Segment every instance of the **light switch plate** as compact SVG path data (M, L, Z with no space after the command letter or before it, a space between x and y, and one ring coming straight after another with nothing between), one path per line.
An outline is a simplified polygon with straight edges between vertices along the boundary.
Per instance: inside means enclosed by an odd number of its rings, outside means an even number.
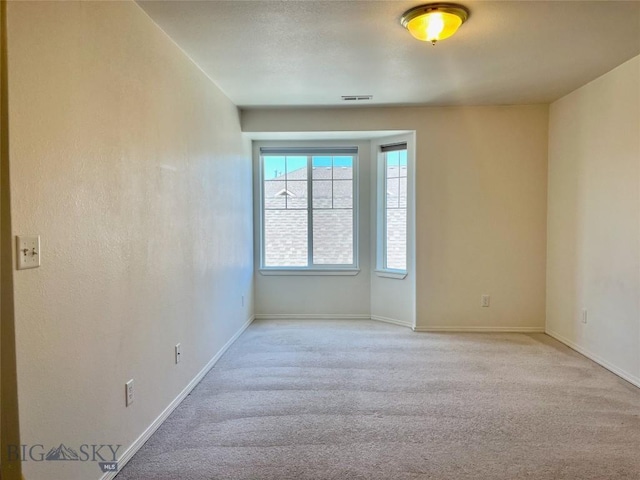
M484 294L481 297L481 307L489 307L490 305L490 295Z
M41 263L40 240L40 236L17 236L17 244L16 248L17 266L18 270L34 268L39 267Z
M130 406L133 403L134 399L134 380L132 379L125 383L125 401L126 407Z

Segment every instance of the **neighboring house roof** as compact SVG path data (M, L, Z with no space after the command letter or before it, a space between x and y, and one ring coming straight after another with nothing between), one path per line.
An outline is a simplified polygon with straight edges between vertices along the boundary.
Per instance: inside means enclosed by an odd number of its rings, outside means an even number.
M276 175L272 180L265 181L263 190L265 210L264 226L265 244L265 266L307 266L307 210L308 206L307 169L301 168L285 174ZM353 264L353 180L352 167L330 167L317 167L312 170L314 243L314 264ZM391 177L387 183L389 206L387 222L389 235L387 240L388 250L388 266L402 269L406 242L406 211L392 207L406 207L406 180L400 181ZM388 177L401 175L406 176L406 167L393 167L388 170Z

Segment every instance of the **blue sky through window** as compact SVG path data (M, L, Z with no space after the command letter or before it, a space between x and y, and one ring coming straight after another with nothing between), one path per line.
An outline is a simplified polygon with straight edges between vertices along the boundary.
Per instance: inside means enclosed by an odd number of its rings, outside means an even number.
M264 156L264 180L273 180L284 175L286 173L290 173L302 168L306 168L307 160L307 156ZM312 156L312 167L353 167L353 156ZM406 152L399 152L404 154L405 159L403 164L406 165Z
M402 150L398 152L399 154L399 162L401 166L407 166L407 150Z
M335 167L353 167L353 156L313 156L312 163L313 167L331 167L332 165Z
M315 167L331 167L332 163L332 157L330 156L314 156L312 160L312 166Z
M264 180L272 180L278 177L282 176L286 173L288 174L302 168L306 168L307 162L307 156L264 156Z
M352 167L353 163L353 157L349 156L337 156L333 157L333 163L334 167Z
M285 156L265 156L264 159L264 176L265 180L271 180L284 174L285 170Z
M291 173L302 168L307 168L307 156L286 156L286 168L287 174Z
M398 151L393 151L387 152L386 157L388 166L394 167L401 166L407 166L407 150L400 150Z

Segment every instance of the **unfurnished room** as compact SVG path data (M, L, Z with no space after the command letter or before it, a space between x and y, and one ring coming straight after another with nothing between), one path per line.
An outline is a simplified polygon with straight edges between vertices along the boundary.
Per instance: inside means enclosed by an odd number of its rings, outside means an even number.
M640 1L578 0L421 2L404 0L0 0L0 479L19 480L640 480Z

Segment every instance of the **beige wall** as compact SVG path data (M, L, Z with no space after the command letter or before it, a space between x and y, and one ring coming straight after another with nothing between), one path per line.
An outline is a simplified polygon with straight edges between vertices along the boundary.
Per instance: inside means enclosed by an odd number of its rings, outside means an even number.
M10 154L13 234L41 234L42 243L41 268L15 272L16 338L22 443L52 447L62 443L77 449L80 444L123 444L120 454L140 435L251 316L253 272L250 145L241 138L238 110L133 2L10 2L8 9ZM27 480L50 479L86 480L102 476L97 464L90 462L25 462L24 470ZM135 378L135 403L125 409L124 383ZM174 365L174 344L182 343L182 363Z
M547 331L590 356L640 386L640 103L640 56L635 58L552 104L550 111L549 144L548 247L547 278ZM582 324L582 309L587 309L587 324Z
M244 132L260 132L416 130L416 323L418 329L454 328L477 329L543 330L545 315L546 206L548 106L506 106L502 107L434 107L319 109L249 109L242 112L242 127ZM480 308L480 296L485 293L492 296L491 308Z

